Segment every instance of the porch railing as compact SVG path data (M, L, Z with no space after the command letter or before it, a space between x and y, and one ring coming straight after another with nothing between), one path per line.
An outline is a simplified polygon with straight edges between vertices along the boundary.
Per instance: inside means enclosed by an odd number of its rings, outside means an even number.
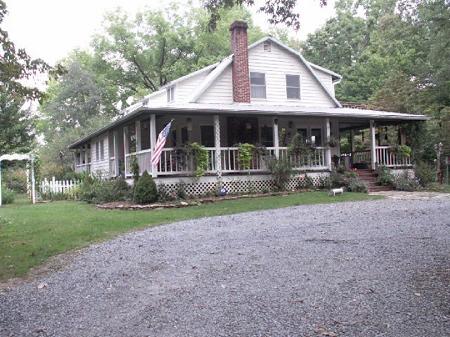
M126 176L130 176L132 175L131 168L133 158L135 157L139 166L139 172L141 175L144 171L151 172L151 150L149 149L145 149L147 150L143 150L131 153L125 155L125 172Z
M351 156L353 165L354 164L358 164L365 163L370 164L371 160L371 154L370 150L363 150L361 151L356 151L352 152Z
M404 156L400 156L394 152L392 146L375 146L375 161L378 166L383 166L395 168L396 167L408 167L412 166L411 158ZM353 164L362 164L364 163L370 165L371 161L371 150L363 150L359 151L352 152L351 157Z
M110 177L115 177L118 175L118 171L117 173L116 170L115 157L113 156L109 158L109 169Z
M283 147L285 148L280 148L280 158L288 158L289 161L294 169L321 169L326 168L326 158L325 160L326 148L324 147L318 147L314 148L312 152L307 155L292 155L294 154L289 155L287 147Z
M376 146L375 148L376 160L377 164L382 166L391 167L406 167L411 166L411 158L404 156L400 156L393 151L392 147L388 146Z
M80 173L85 172L90 173L90 163L86 163L88 164L77 164L75 167L75 172Z
M253 172L268 172L268 160L276 156L277 149L273 147L266 148L265 151L255 153L248 168L244 169L239 160L239 147L220 147L221 169L222 173ZM191 174L194 170L194 164L193 159L183 148L164 148L161 154L161 158L157 168L157 175L174 175ZM312 153L307 156L301 155L288 155L288 151L287 147L280 147L278 150L280 158L287 158L294 169L324 169L327 167L325 157L326 148L322 147L314 149ZM134 155L139 163L141 175L145 169L150 173L151 171L151 150L145 150L128 154L125 157L125 170L127 176L131 176L131 162ZM206 148L208 155L206 173L211 174L216 173L217 165L216 166L215 148Z

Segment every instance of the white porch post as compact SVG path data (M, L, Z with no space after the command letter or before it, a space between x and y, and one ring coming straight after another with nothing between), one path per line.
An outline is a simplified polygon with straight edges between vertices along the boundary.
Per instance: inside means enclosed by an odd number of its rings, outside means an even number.
M279 137L278 124L278 120L279 119L275 118L273 120L273 143L275 150L275 156L278 160L279 158Z
M31 157L31 188L32 200L32 204L34 204L36 203L36 199L35 182L35 176L34 163L34 159L35 158Z
M115 176L118 176L119 174L119 141L118 130L114 130L113 133L113 143L114 149L113 147L114 157L114 166Z
M374 120L370 120L370 143L371 149L370 147L371 153L371 169L375 171L377 159L376 158L376 151L375 146L376 148L375 131L375 124Z
M124 126L123 129L123 137L124 155L124 169L125 177L126 177L128 172L127 165L127 156L129 149L128 130L128 126Z
M219 181L221 180L222 176L221 155L221 151L220 130L220 119L219 115L214 115L213 118L214 126L215 144L214 142L215 148L215 167L216 171Z
M140 120L138 120L135 122L135 126L136 144L136 152L142 151L141 150L141 126L140 128L141 123Z
M331 150L329 144L328 144L330 140L331 135L330 120L331 119L327 118L325 120L325 136L326 150L325 155L326 159L325 163L328 169L331 170Z
M153 113L150 117L150 147L152 152L151 159L152 161L153 157L153 154L155 149L156 141L156 115L154 114ZM151 172L152 177L157 177L157 167L152 165Z

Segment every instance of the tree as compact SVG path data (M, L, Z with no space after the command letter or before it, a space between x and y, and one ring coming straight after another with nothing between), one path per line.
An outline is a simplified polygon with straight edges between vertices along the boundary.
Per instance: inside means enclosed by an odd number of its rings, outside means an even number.
M353 101L367 103L378 109L411 113L425 113L434 118L421 128L409 127L411 141L419 140L423 143L418 157L430 161L434 156L434 144L441 142L445 145L443 153L448 155L450 151L449 127L450 95L450 46L447 39L450 34L450 4L444 1L404 0L342 0L336 3L337 16L327 22L325 26L309 36L303 47L303 53L307 59L341 73L344 77L336 92L338 99L345 101ZM419 148L416 143L414 148Z
M42 95L38 88L25 86L23 81L39 73L43 73L51 70L55 73L59 73L61 68L53 69L41 59L33 59L28 55L24 49L17 49L14 43L9 38L7 31L6 31L0 27L0 92L7 92L14 97L38 98ZM2 24L3 20L7 13L6 5L4 1L0 0L0 25Z
M249 22L249 40L253 41L262 36L262 32L253 26L250 13L242 8L231 8L221 11L221 20L217 22L216 30L212 33L208 32L207 28L209 17L205 10L189 7L181 9L173 5L166 11L146 11L137 13L136 17L131 18L120 9L108 14L105 19L104 32L95 36L92 42L94 53L94 69L97 74L101 74L108 83L112 83L117 87L118 99L124 107L130 97L138 98L157 90L170 81L217 61L230 54L229 26L234 19L244 19Z
M40 98L42 94L38 88L24 85L25 81L36 74L47 71L52 69L45 62L39 59L33 59L28 55L24 49L17 49L14 43L9 39L8 34L1 26L4 18L7 13L6 5L4 1L0 0L0 153L29 151L33 143L34 131L34 118L28 109L22 109L26 100L31 99Z
M29 110L22 110L23 102L22 98L17 98L6 92L0 92L0 155L12 152L29 152L33 144L34 134L34 121Z
M297 0L265 0L263 5L259 6L260 11L269 15L268 23L275 24L284 24L289 27L292 27L297 30L300 26L299 14L294 11L297 4ZM203 0L204 7L210 12L209 26L210 30L216 29L217 23L221 18L221 10L224 9L245 5L250 6L255 6L255 0ZM327 5L327 0L319 0L321 5Z
M67 72L57 80L52 80L49 85L46 99L42 102L41 111L45 117L43 125L47 125L45 132L47 137L52 132L63 132L69 129L78 127L85 128L88 124L91 118L101 115L105 115L114 116L113 109L105 109L105 105L111 105L104 98L104 90L97 82L94 74L85 69L81 63L74 59L71 63L67 65Z

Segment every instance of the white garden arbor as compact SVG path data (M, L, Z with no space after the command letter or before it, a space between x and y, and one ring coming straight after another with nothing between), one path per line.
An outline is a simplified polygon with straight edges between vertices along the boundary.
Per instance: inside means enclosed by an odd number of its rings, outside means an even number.
M35 180L34 169L34 158L33 154L7 154L0 156L0 206L2 206L1 183L1 165L2 161L26 161L30 162L31 176L31 195L32 203L35 204L36 202Z

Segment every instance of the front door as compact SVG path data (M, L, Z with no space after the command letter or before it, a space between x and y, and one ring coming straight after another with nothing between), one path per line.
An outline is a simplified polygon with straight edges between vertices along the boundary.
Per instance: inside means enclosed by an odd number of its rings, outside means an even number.
M228 146L233 146L240 143L244 143L257 144L259 137L258 129L259 131L258 121L257 117L227 117L228 133Z

